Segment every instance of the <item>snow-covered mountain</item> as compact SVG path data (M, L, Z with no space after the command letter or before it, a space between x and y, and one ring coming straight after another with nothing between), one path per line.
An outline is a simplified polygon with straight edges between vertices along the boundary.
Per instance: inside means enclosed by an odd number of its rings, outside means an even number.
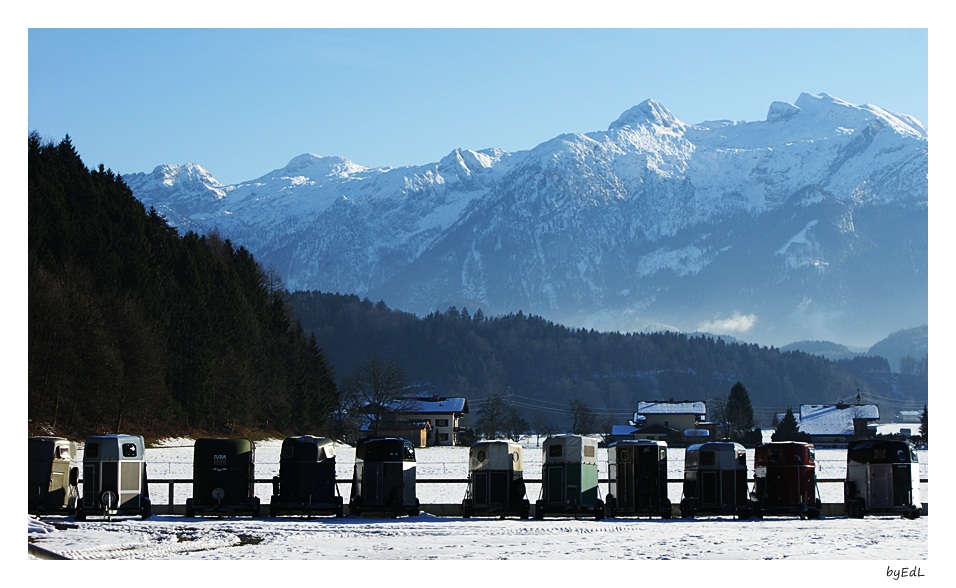
M456 149L438 163L398 168L367 168L341 158L304 154L259 179L224 186L198 164L159 166L152 173L123 176L137 197L184 231L216 231L248 249L266 266L276 269L289 289L353 293L419 314L455 306L496 314L521 310L571 326L628 331L663 327L724 333L759 343L778 345L801 339L826 339L866 347L891 332L928 322L928 138L920 121L867 104L854 105L825 94L803 94L793 103L773 102L764 121L685 123L653 99L625 111L606 131L561 135L523 152Z

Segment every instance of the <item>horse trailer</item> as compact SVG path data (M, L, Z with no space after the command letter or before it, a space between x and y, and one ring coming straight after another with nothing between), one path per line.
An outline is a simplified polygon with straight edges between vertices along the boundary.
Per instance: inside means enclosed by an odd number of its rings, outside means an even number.
M522 465L522 447L517 442L498 440L489 440L476 443L469 450L469 476L465 499L462 504L462 514L466 518L476 515L498 515L503 518L508 515L516 515L523 519L530 515L530 503L527 498Z
M76 512L79 493L78 486L79 470L73 463L76 453L76 444L65 438L52 436L28 437L28 513L37 515L48 514L72 514Z
M801 519L810 518L818 518L822 512L822 505L818 495L816 479L815 452L813 445L805 442L771 442L760 445L755 449L754 466L754 486L752 499L755 516L776 515L798 515Z
M255 494L255 479L254 475L255 447L253 442L248 439L236 438L200 438L195 441L193 463L193 496L186 500L186 516L232 516L245 515L255 517L260 516L260 501Z
M663 441L641 440L623 440L608 444L609 491L605 501L608 516L629 515L659 516L666 519L672 516L672 504L668 497L667 462L667 444Z
M76 511L76 519L83 520L90 516L138 516L145 520L152 514L148 490L145 456L145 440L141 435L111 434L109 435L89 436L85 439L83 461L83 494Z
M920 478L918 457L914 447L908 441L888 440L861 440L849 442L847 452L847 467L845 483L845 511L849 518L862 518L867 514L887 514L898 513L910 519L918 518L921 514Z
M746 450L741 444L733 442L709 442L689 446L685 451L685 462L683 488L680 510L682 518L692 518L698 514L732 514L741 519L749 518L752 513L747 477Z
M416 494L416 465L415 450L412 443L406 439L389 437L363 438L356 445L354 466L349 508L350 513L357 515L370 515L377 514L395 516L403 514L414 516L420 514L420 504Z
M278 516L284 514L301 514L309 516L316 514L333 514L338 517L342 517L344 513L343 500L336 483L336 465L334 443L330 439L308 435L285 438L281 447L279 469L279 475L273 478L273 492L269 507L270 516Z
M598 443L594 438L577 435L558 435L547 438L542 445L542 478L540 498L535 502L534 518L541 520L547 514L577 515L590 514L597 520L604 518L604 505L598 485L598 473L596 457Z

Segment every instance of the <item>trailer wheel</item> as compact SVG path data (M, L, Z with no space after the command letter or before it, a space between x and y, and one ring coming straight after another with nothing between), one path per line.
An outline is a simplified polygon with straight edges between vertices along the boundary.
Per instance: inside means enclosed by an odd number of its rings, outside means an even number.
M695 518L696 510L690 500L686 499L683 499L680 504L680 510L682 518Z
M848 518L857 518L861 519L865 517L865 503L862 499L856 498L851 500L846 504L846 509Z
M905 515L909 520L914 520L920 517L921 513L920 509L913 506Z
M617 500L611 493L606 496L605 508L606 512L606 516L609 518L614 518L617 513Z
M529 518L530 512L530 502L527 500L523 500L522 504L519 511L519 516L521 519L525 519Z
M672 519L672 504L669 499L665 499L661 507L661 519Z

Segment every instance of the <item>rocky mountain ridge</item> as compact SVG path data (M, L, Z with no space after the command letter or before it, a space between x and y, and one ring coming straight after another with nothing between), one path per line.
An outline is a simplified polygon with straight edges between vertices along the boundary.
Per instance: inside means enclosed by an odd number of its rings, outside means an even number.
M261 178L224 186L198 164L158 166L152 173L124 175L135 196L183 230L214 231L248 248L265 266L274 268L289 289L353 293L421 314L455 305L494 314L523 310L566 325L618 331L638 331L656 325L720 333L767 345L826 339L865 348L894 331L928 323L928 141L926 129L915 119L870 105L856 106L825 94L803 94L793 103L773 102L764 121L685 123L653 99L627 110L604 131L564 134L521 152L455 149L437 163L397 168L368 168L341 158L304 154Z

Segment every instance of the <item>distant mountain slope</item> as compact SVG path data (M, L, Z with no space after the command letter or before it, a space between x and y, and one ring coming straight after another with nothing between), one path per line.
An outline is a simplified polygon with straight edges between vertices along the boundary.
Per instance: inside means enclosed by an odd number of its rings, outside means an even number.
M841 344L828 341L800 341L779 347L781 351L798 351L832 360L852 359L862 354L857 351L853 351L846 346Z
M928 356L928 325L898 331L893 333L870 348L868 354L877 355L887 358L894 371L900 371L901 358L909 357L915 360L927 361Z
M653 325L718 333L776 346L798 340L833 340L864 348L889 333L928 322L927 132L917 120L870 105L854 105L824 94L803 94L793 103L773 102L764 121L683 123L656 100L648 100L626 111L604 131L561 135L523 152L455 150L435 164L397 168L367 168L337 157L299 156L280 169L248 182L223 186L198 165L157 167L152 173L124 176L136 196L185 230L215 231L249 248L263 264L275 268L289 289L352 293L386 301L392 307L422 314L454 304L495 315L522 310L565 325L635 332Z
M853 351L844 345L828 341L801 341L779 347L781 351L799 351L835 361L867 356L875 356L884 358L891 367L892 371L899 372L902 358L909 358L914 362L922 362L923 368L911 366L910 371L925 371L925 366L928 361L928 326L924 325L919 327L898 331L890 335L864 351Z

